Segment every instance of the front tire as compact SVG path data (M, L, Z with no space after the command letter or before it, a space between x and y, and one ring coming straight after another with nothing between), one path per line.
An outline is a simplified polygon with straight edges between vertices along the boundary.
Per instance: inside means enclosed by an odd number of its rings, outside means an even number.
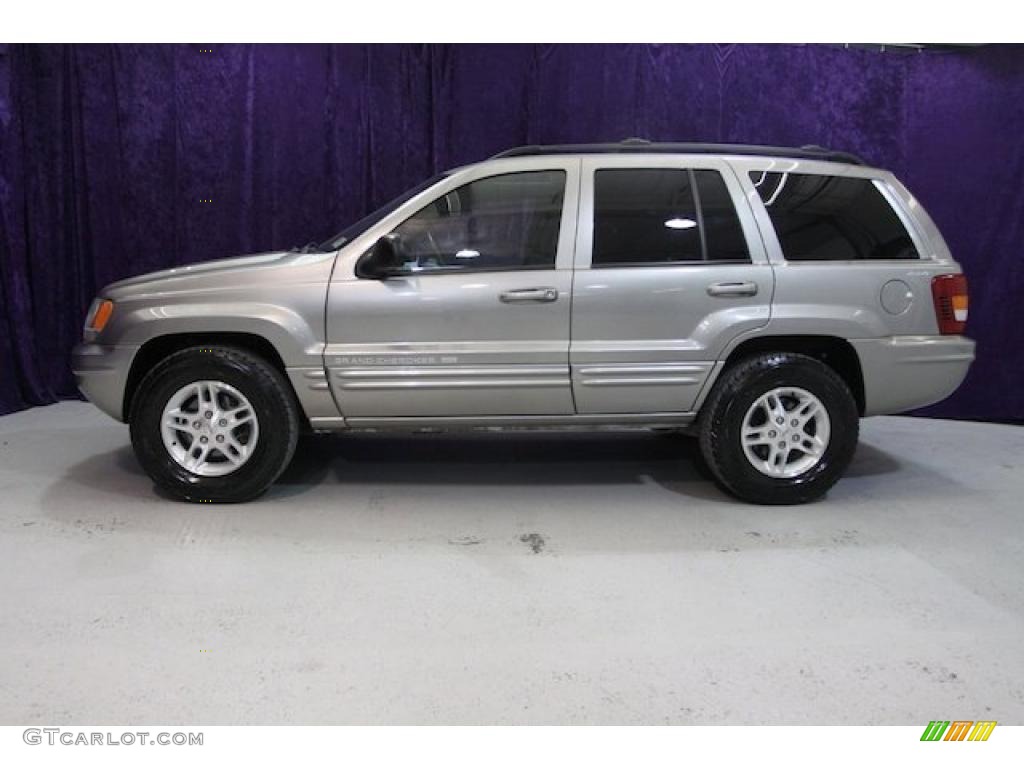
M285 470L294 452L300 427L300 415L290 387L281 372L258 356L242 349L220 346L188 348L166 357L145 376L133 400L130 418L131 439L138 460L160 489L172 496L190 502L243 502L260 495Z
M833 369L814 358L802 354L780 352L757 355L741 361L722 374L702 411L699 426L700 449L717 483L729 493L745 501L761 504L801 504L821 497L837 482L851 461L858 442L859 416L855 399L844 381Z

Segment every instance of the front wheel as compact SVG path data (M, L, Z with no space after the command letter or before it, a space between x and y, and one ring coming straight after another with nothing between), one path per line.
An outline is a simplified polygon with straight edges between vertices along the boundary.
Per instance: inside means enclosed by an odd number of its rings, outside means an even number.
M857 406L849 387L833 369L813 357L792 353L769 353L751 357L726 370L701 412L699 435L702 453L718 484L728 492L746 501L764 504L796 504L811 501L825 494L837 481L851 461L857 444L859 425Z
M242 349L215 346L191 348L175 353L159 363L145 376L133 401L130 421L132 442L139 462L162 490L178 498L195 502L241 502L261 494L283 471L294 453L301 419L289 386L281 373L264 360Z

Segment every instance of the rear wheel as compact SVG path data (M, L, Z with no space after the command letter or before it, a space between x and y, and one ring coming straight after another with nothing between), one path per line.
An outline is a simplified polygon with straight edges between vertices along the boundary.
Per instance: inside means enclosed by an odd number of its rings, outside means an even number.
M841 377L827 365L809 356L792 353L767 353L744 360L724 372L701 412L699 435L702 453L718 484L728 492L748 502L767 504L796 504L814 500L827 492L847 468L856 448L860 421L854 397Z
M196 502L240 502L261 494L285 469L295 450L300 420L297 406L283 374L260 357L241 349L215 346L190 348L169 356L150 371L140 384L131 411L131 436L137 458L160 488L179 499Z

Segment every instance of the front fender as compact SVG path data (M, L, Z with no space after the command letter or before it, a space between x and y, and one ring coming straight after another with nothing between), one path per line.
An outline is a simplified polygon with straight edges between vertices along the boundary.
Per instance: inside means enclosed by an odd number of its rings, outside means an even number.
M170 335L191 334L242 333L257 335L267 340L277 351L286 367L321 366L324 343L322 338L323 306L311 315L279 304L237 300L233 301L200 301L159 304L131 307L118 305L115 311L116 322L103 333L102 344L140 347L153 339Z

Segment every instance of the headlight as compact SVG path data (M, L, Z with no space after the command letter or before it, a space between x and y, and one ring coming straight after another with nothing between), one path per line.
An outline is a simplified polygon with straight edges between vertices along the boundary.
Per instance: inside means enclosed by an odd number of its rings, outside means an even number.
M86 318L84 329L84 337L86 341L94 341L98 335L105 328L111 317L114 309L114 304L111 300L96 298L92 303Z

